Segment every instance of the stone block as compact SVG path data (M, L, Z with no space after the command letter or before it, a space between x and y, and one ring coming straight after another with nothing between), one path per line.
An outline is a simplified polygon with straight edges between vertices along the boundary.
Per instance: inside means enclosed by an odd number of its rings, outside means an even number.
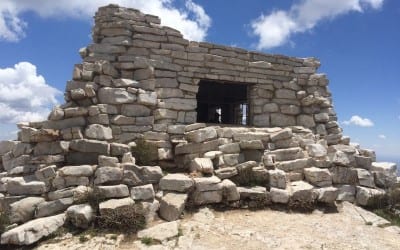
M162 190L171 191L182 192L186 192L191 188L193 187L194 183L193 179L183 174L169 174L160 179L159 188Z
M169 194L164 195L160 201L160 205L159 214L161 218L165 220L170 221L178 220L180 217L185 207L186 202L188 198L188 194L171 193L167 193Z
M155 195L154 189L152 184L147 184L147 185L132 187L131 190L131 198L134 200L150 200L154 199Z

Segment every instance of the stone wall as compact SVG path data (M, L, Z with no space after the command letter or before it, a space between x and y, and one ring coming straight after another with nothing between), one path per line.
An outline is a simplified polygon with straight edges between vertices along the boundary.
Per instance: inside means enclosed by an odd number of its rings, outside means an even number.
M396 184L396 164L376 162L375 152L350 144L350 139L343 136L333 107L326 75L315 73L320 63L311 57L306 59L266 54L206 43L190 42L174 29L162 26L158 17L143 14L136 10L110 5L97 10L93 32L93 43L80 51L84 63L75 65L72 80L67 83L65 94L66 103L53 109L46 121L19 124L18 140L0 142L0 204L3 211L8 210L15 227L2 235L0 243L30 244L63 224L66 219L79 227L88 227L94 218L94 213L134 204L143 206L148 221L157 215L168 221L179 219L186 205L223 204L232 207L263 207L273 203L286 204L346 201L367 205L374 197L382 195ZM196 123L196 96L200 79L249 84L250 126L244 127ZM156 166L145 166L136 163L135 154L144 145L150 145L155 154L147 155ZM83 203L82 197L93 191L98 191L108 199L95 208ZM34 228L43 227L43 223L54 225L51 230L40 233ZM139 143L142 138L146 144Z

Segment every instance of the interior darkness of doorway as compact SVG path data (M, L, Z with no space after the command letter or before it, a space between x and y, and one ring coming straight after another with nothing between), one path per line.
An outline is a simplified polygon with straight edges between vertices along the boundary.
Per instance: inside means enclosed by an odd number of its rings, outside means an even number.
M206 80L201 80L199 83L199 90L197 94L197 122L212 123L243 125L248 125L249 120L248 117L249 112L248 93L248 85L246 84L227 82L212 81Z

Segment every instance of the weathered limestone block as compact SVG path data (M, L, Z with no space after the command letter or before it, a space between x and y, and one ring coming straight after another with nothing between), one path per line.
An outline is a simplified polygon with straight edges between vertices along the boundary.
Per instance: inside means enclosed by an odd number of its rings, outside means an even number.
M117 198L128 197L129 195L129 190L127 186L126 185L120 184L121 185L107 186L97 186L95 187L100 194L105 198Z
M35 147L34 148L34 154L35 156L40 155L52 155L63 154L67 152L68 152L69 144L69 142L63 141L56 141L54 142L43 142L37 143ZM18 155L14 153L14 156Z
M331 204L337 199L339 192L338 188L334 187L326 187L318 189L319 196L318 194L318 201L321 202Z
M289 99L296 99L296 92L292 90L286 89L279 89L275 91L275 96L276 98Z
M62 199L45 202L39 203L36 210L35 217L44 217L49 216L65 211L68 207L72 205L74 201L72 197L68 197L70 198L62 198Z
M159 188L162 190L172 191L181 192L186 192L191 188L193 187L194 183L193 179L183 174L169 174L160 179Z
M21 131L21 141L24 142L30 143L37 142L48 142L55 141L60 138L59 137L59 131L56 130L61 128L57 127L51 128L47 128L44 124L43 129L38 129L27 127L22 127L20 133ZM57 121L53 122L49 121L49 123L64 124L74 123L76 119L73 118L64 120L60 121Z
M119 162L117 157L111 157L103 155L99 155L98 160L98 166L101 167L117 167L119 166Z
M89 153L96 153L106 155L110 154L109 153L109 145L107 142L94 140L83 139L81 140L74 140L70 142L70 149L80 152Z
M141 166L140 172L142 176L143 181L146 183L150 183L154 184L159 183L160 179L163 177L163 173L161 167L159 166L143 166L142 168Z
M223 192L223 196L225 200L229 202L234 201L236 201L240 199L240 195L237 186L231 180L227 179L226 179L221 182Z
M278 113L273 113L271 114L270 115L270 125L273 126L282 127L295 126L296 124L296 120L295 116L282 114Z
M369 170L371 169L373 160L372 157L367 156L355 155L356 167L364 169Z
M288 128L285 128L270 135L271 141L274 142L281 140L289 139L292 138L293 134L292 129Z
M353 202L355 201L356 193L356 187L352 185L341 185L337 186L338 190L338 194L337 199L339 201L344 201Z
M132 103L136 101L136 97L134 94L130 93L123 88L115 88L103 87L98 90L98 98L100 103L107 104L117 104Z
M85 131L85 136L90 139L103 140L109 140L113 138L112 134L112 130L110 127L106 127L102 125L98 124L92 124L88 126Z
M215 174L218 178L223 179L227 179L237 175L238 173L237 168L235 167L223 167L225 168L220 168L216 170L215 169Z
M277 203L287 204L288 203L290 198L290 194L288 190L283 189L275 188L272 187L270 190L271 198L272 202Z
M213 163L209 158L195 158L191 163L190 167L190 171L192 172L196 172L208 174L212 174L214 170Z
M57 166L54 165L50 166L38 169L35 173L35 177L40 181L46 181L50 179L55 177L56 175L56 167Z
M95 175L94 183L95 185L109 183L113 183L121 181L123 176L123 171L121 168L115 167L100 167L96 170Z
M302 126L307 128L311 128L316 126L314 119L312 115L301 115L297 116L297 121L296 125Z
M211 176L213 177L204 177L194 178L195 187L196 191L201 192L209 191L222 190L221 180L217 177L215 176Z
M212 140L217 138L217 133L215 129L215 128L210 127L206 127L206 128L196 130L188 132L185 133L185 139L190 142L200 143L201 142Z
M299 159L290 161L286 161L278 162L275 164L276 168L280 169L286 172L296 171L297 170L301 170L307 167L309 163L309 158L304 158L306 159Z
M397 175L396 172L397 167L395 163L381 162L373 162L372 165L371 170L375 177L375 182L378 187L387 188L393 186L396 182Z
M307 151L310 157L321 158L326 156L327 154L327 150L323 145L319 144L308 144L306 148L307 148Z
M131 198L134 200L150 200L154 199L155 195L154 189L152 184L147 184L147 185L132 187L131 190Z
M281 189L286 189L286 183L287 181L285 172L281 170L277 169L273 170L269 170L268 172L269 176L269 183L271 187L273 187Z
M306 182L302 181L298 181L296 182L292 182L290 185L291 194L291 198L289 198L293 201L298 201L302 202L313 203L316 199L318 197L318 193L314 188L314 187Z
M385 191L380 189L376 189L364 187L357 186L356 191L356 203L363 206L372 205L371 202L373 202L380 197L382 197L385 195Z
M271 151L266 151L266 154L271 154L275 156L275 160L278 161L286 161L299 159L304 158L305 154L304 156L303 150L299 147L295 147L293 148L279 149ZM266 157L264 154L264 158Z
M94 172L93 170L93 166L87 165L82 165L78 166L65 166L58 170L59 175L62 176L88 176L86 177L92 176Z
M268 201L267 199L269 194L266 189L265 187L257 186L253 187L239 187L237 188L240 195L240 200L246 200L255 201L259 204L256 205L263 205Z
M243 162L244 162L244 155L242 154L224 154L223 156L223 160L226 165L229 166L234 166Z
M281 113L289 115L298 115L301 111L299 106L295 105L282 105L280 108Z
M170 221L178 220L184 210L186 202L188 198L188 194L173 193L169 193L165 195L164 195L160 201L160 206L159 213L161 218L165 220Z
M86 204L78 204L80 205L75 205L71 206L67 209L66 216L68 221L70 222L76 227L85 229L88 228L94 219L95 218L93 209L90 205Z
M247 141L240 141L239 146L240 144L240 149L247 150L245 149L252 150L263 150L264 148L263 142L260 140L251 140Z
M220 146L219 147L219 151L223 152L225 154L233 154L238 153L240 152L240 148L239 143L226 143L228 144L224 144Z
M45 199L41 197L28 197L23 199L22 199L11 204L10 207L10 222L13 223L23 223L30 220L34 217L35 210L37 205L41 203L45 202Z
M359 183L360 186L362 186L374 188L375 186L374 177L372 173L367 170L363 169L356 169Z
M177 110L190 111L195 110L197 106L197 102L196 99L192 99L172 98L167 98L169 99L164 99L158 103L158 107L161 108Z
M139 231L137 235L139 239L146 238L150 238L155 240L159 242L164 242L167 240L177 236L179 232L179 223L176 221L172 221L170 222L162 223L144 230L140 231Z
M254 126L263 127L265 127L270 126L271 122L270 121L270 115L268 114L261 114L259 115L254 115L253 118L253 122L252 122Z
M328 169L322 169L314 167L310 167L312 168L305 168L304 171L305 179L310 183L316 186L321 187L327 187L332 185L332 178L331 174Z
M343 167L339 166L337 166L329 169L332 175L332 180L334 184L350 184L354 185L357 183L358 177L357 170L353 168Z
M175 148L175 155L189 154L198 153L205 153L205 152L218 150L219 142L219 140L212 140L207 142L199 143L182 143L178 144Z
M66 218L65 214L61 214L54 216L36 219L28 222L22 225L12 229L6 232L1 235L1 244L25 245L29 245L37 241L46 236L47 236L56 231L64 224Z
M122 115L130 117L142 117L149 116L151 112L151 109L143 105L137 104L124 104L126 105L122 105L121 112Z
M67 187L74 186L88 186L89 184L89 178L85 176L64 176L58 175L53 179L52 183L53 187L54 187L57 189L63 189Z
M264 142L268 142L270 138L270 137L269 133L263 132L243 132L239 131L241 132L233 132L233 137L234 141L247 141L256 140L260 140Z
M36 180L24 177L14 177L7 180L7 192L11 195L39 195L43 194L48 191L48 187L45 182L40 181L36 181Z
M34 135L28 136L32 139L29 140L35 140L29 142L42 141L52 141L56 140L59 136L58 133L56 136L52 131L50 136L48 132L46 132L45 140L43 137L43 130L50 131L48 130L50 129L55 130L59 130L66 129L74 127L81 127L86 125L86 120L83 116L79 116L79 117L66 118L66 119L54 121L45 121L43 124L43 129L41 129L38 133L41 135L39 136ZM22 141L24 141L23 138Z
M207 191L199 192L201 191L195 191L193 194L194 205L202 205L215 203L219 203L222 201L223 197L223 194L222 187L221 185L221 189L217 190Z

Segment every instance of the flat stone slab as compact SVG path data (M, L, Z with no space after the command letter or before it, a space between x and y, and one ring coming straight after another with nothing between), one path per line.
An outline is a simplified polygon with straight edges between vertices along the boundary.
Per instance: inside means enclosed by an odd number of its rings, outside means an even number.
M179 225L178 221L171 221L173 222L168 222L160 224L157 225L152 227L138 232L137 236L141 239L142 238L151 238L153 239L161 242L169 239L174 237L178 235L179 229L178 231Z
M33 220L21 225L6 232L1 235L1 244L25 245L29 245L39 240L44 237L49 235L59 229L64 223L66 218L66 214L61 214L53 216L41 218Z

